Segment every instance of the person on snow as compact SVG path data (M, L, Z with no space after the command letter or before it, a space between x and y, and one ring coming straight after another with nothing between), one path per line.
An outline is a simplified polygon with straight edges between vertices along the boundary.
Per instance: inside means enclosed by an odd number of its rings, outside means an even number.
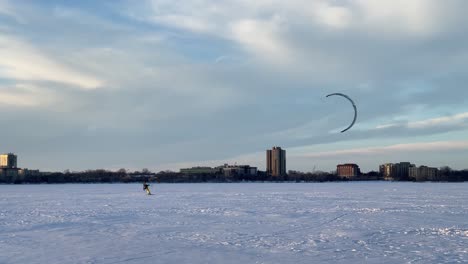
M147 194L150 195L151 195L151 193L149 187L150 185L145 182L143 184L143 190L146 191Z

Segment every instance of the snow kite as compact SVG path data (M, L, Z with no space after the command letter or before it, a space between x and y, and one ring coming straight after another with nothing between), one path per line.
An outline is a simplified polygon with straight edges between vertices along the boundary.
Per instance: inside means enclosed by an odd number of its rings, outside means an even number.
M336 96L341 96L349 100L351 103L354 109L354 117L352 122L348 127L341 131L341 133L342 133L350 129L355 124L357 117L357 109L355 104L353 100L348 96L344 94L340 93L333 93L328 95L325 97Z

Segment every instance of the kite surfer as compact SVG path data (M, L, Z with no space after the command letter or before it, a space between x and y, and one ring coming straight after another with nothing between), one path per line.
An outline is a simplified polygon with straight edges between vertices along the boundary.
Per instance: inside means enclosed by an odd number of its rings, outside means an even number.
M151 193L149 187L150 185L145 182L143 184L143 190L146 191L147 194L150 195L151 195Z

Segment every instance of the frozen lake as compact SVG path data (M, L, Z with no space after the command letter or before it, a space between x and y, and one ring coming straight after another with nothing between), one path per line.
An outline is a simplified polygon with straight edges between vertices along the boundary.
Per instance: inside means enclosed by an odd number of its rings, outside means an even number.
M381 182L353 182L349 183L289 183L191 184L154 184L150 187L155 195L147 196L139 184L0 185L0 263L212 263L468 263L468 183L403 183Z

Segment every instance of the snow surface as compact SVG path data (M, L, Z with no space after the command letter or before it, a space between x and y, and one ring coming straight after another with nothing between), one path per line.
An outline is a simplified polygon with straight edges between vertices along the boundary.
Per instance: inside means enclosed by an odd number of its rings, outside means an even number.
M468 183L403 183L381 182L350 182L346 183L252 183L228 184L154 184L150 187L155 195L146 196L140 184L76 184L54 185L0 185L0 263L234 263L468 263Z

